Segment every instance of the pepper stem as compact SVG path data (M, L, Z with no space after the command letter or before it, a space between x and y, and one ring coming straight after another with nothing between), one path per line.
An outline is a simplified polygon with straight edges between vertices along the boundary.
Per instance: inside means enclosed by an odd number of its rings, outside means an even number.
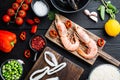
M12 45L10 46L14 46L14 41L13 41L9 43Z

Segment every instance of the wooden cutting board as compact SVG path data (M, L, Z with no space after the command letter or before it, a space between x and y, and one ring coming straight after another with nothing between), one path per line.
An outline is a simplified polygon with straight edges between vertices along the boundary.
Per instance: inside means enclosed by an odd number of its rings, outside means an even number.
M96 60L98 56L100 56L104 59L117 66L119 66L120 64L120 62L118 61L114 58L108 54L103 51L102 52L102 48L105 46L101 47L97 46L98 48L98 53L94 58L89 60L84 58L77 53L76 51L72 52L68 51L71 53L81 59L92 65L93 65ZM58 37L53 39L53 38L50 37L49 32L51 29L55 29L57 31L55 26L54 21L53 21L45 35L45 37L54 43L58 45L64 49L65 49L62 44L59 38L59 35ZM80 26L89 36L91 38L97 43L97 40L101 38L87 30ZM69 19L61 15L57 14L60 18L63 23L67 20L69 20ZM82 48L84 48L86 46L81 43L80 46ZM70 29L69 30L68 28L68 32L71 33L74 31ZM72 22L73 26L75 24L78 25L76 23ZM105 42L106 44L106 41Z
M58 37L53 39L53 38L50 37L49 32L51 29L55 29L57 31L54 24L54 20L53 22L46 33L45 36L47 38L51 41L58 45L64 49L65 49L60 41L59 36ZM73 52L69 52L71 53L79 58L80 58L90 64L93 65L93 64L96 60L98 56L98 55L94 57L94 58L89 60L84 58L81 56L75 51ZM97 40L100 38L94 34L83 28L84 31L93 39L97 42ZM69 19L63 16L58 14L56 15L60 15L59 16L61 20L61 21L65 22L65 20L69 20ZM80 44L80 46L81 48L86 47L84 45ZM97 47L101 50L103 47ZM71 32L73 30L68 30L68 32ZM76 23L72 22L72 24L76 24L77 25Z
M42 54L46 51L49 51L53 53L57 59L58 63L66 62L67 64L67 66L65 68L58 72L54 74L49 76L47 74L40 80L46 80L48 78L55 77L59 77L59 80L79 80L80 77L84 70L83 68L72 62L59 54L52 49L48 47L46 47L36 62L26 77L25 80L29 80L30 75L35 71L39 69L41 69L47 66L50 66L45 62L44 58L44 54Z

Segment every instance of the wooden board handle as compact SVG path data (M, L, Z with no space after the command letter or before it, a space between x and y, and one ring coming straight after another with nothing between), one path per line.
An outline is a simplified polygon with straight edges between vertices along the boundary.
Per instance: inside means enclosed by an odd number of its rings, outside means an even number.
M118 66L120 65L120 62L114 58L112 56L101 50L97 52L99 53L99 54L102 58L115 65Z

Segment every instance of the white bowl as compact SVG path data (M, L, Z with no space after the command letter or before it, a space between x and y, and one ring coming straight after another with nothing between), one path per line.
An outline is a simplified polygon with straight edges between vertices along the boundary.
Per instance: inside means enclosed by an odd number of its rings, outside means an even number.
M32 0L31 7L33 11L38 17L43 17L47 15L50 9L48 3L45 0ZM40 3L40 1L42 1L46 6L45 6L47 9L46 9L47 11L45 13L43 13L43 15L41 14L41 12L44 12L45 9L42 9L42 8L41 9L37 7L41 5L37 5L38 2ZM38 11L41 10L41 11ZM37 3L36 2L37 2ZM36 5L35 4L36 4ZM37 5L37 6L36 5Z
M116 66L109 64L103 64L96 67L96 68L92 70L89 76L88 80L120 80L120 71Z

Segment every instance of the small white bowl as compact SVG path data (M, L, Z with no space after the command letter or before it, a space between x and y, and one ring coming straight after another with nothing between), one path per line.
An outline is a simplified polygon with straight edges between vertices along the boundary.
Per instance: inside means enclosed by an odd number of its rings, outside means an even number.
M48 3L44 0L32 0L31 7L34 13L39 17L43 17L47 15L50 9ZM47 9L47 10L46 14L42 15L38 15L41 13L38 14L38 12L36 12L37 10L35 12L35 7L34 9L35 5L35 4L37 1L41 1L46 5ZM38 9L40 8L36 8ZM38 6L39 6L39 5L38 4ZM42 10L43 10L43 9L42 8Z

